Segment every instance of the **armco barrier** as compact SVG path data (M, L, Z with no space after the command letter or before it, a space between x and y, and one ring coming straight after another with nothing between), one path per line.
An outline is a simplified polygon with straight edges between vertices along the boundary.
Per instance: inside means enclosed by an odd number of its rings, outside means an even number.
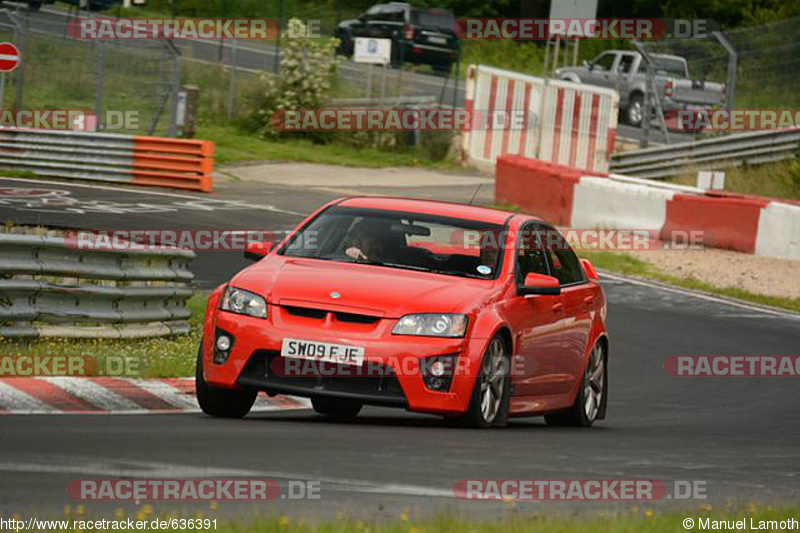
M104 338L149 337L189 332L189 311L185 305L193 291L188 284L194 277L187 265L196 256L191 250L174 249L81 251L62 236L48 235L0 233L0 337L57 337Z
M515 156L503 156L498 159L496 175L496 202L516 205L554 224L583 229L638 229L659 231L665 239L675 231L703 231L706 240L716 247L776 258L800 260L800 205L764 198L726 193L709 192L693 187L673 185L616 175L600 176L582 176L573 169Z
M546 81L541 78L489 67L471 65L468 73L465 106L468 111L491 117L503 111L509 116L515 112L525 112L526 122L523 127L501 128L481 127L476 120L471 122L473 129L464 135L463 150L467 159L480 163L495 163L499 155L520 155L591 172L607 172L616 134L619 97L615 90L557 80Z
M722 169L743 164L760 164L794 158L800 151L800 128L780 130L745 132L719 136L715 138L623 152L612 156L611 169L615 172L644 178L659 179L694 172L698 170Z
M212 141L178 139L103 133L63 131L57 130L25 130L5 128L0 130L0 166L27 171L44 176L115 182L212 192L213 155L214 147Z

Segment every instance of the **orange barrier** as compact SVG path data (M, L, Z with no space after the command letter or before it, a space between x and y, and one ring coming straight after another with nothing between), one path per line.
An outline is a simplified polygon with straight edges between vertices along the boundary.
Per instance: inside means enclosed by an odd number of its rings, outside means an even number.
M133 167L132 176L134 184L185 189L212 192L212 180L214 145L212 141L139 136L133 136Z

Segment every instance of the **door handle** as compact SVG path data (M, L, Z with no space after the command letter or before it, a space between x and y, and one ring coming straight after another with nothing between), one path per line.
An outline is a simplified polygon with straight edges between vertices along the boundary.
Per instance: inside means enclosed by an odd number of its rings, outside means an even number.
M592 305L594 302L594 296L588 296L584 298L584 303L587 305Z
M564 307L563 303L557 303L552 306L551 309L554 313L559 313L563 311Z

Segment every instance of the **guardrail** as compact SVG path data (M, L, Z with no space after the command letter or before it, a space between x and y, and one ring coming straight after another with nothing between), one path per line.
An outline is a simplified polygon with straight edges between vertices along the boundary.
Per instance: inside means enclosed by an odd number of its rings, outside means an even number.
M0 166L30 172L44 176L115 182L212 192L213 155L214 145L211 141L166 138L117 134L52 130L28 130L4 128L0 130Z
M612 156L611 171L643 178L659 179L700 170L717 169L744 164L759 164L794 158L800 149L800 129L787 129L785 130L746 132L697 141L619 153Z
M188 284L194 277L188 266L195 255L194 251L172 248L111 250L82 250L77 248L76 241L64 236L0 233L0 337L136 338L188 333L190 312L185 303L194 291Z

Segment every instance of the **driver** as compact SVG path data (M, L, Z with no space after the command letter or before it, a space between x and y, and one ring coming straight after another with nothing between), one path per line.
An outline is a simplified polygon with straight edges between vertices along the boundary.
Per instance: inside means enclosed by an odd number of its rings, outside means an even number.
M352 259L364 261L380 261L380 257L383 255L384 247L382 243L382 232L380 227L374 221L362 220L355 224L348 234L345 254Z

